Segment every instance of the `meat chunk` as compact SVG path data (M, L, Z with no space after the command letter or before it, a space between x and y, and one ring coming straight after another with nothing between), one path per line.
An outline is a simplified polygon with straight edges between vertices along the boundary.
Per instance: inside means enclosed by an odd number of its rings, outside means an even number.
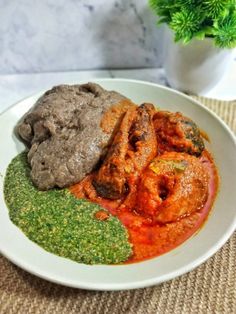
M185 152L192 155L200 156L205 147L204 148L204 143L199 130L196 124L190 119L184 116L180 113L173 113L166 111L158 111L154 117L154 125L156 132L157 137L158 145L160 152L165 151L170 151Z
M33 109L26 114L18 126L18 132L21 138L27 143L30 148L28 155L28 159L32 169L31 174L34 184L41 190L46 190L55 187L65 187L80 181L83 177L94 169L101 157L106 152L106 148L112 136L112 132L104 132L100 125L103 115L110 107L123 101L128 99L116 92L104 90L101 86L91 83L80 85L63 85L55 87L45 93L36 103Z
M116 199L120 198L126 191L127 187L125 184L126 180L124 163L128 147L128 141L129 131L134 118L136 114L135 110L129 110L125 115L118 130L111 147L105 160L94 179L93 183L99 195L107 198Z
M131 175L136 177L147 165L151 159L155 157L157 149L155 132L152 121L153 115L155 112L155 108L150 104L144 104L137 108L127 111L122 121L119 129L115 137L111 147L105 160L94 179L93 183L99 195L106 198L113 199L118 199L124 196L130 190L128 179Z
M153 160L143 173L138 189L137 198L137 211L152 218L155 222L166 223L175 221L184 216L196 211L200 210L207 200L208 194L208 188L209 176L200 159L185 153L167 152Z

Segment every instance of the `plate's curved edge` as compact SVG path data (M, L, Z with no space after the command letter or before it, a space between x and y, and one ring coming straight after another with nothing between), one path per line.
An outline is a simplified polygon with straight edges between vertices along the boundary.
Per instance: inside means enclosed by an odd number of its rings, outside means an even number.
M32 269L32 266L29 266L25 263L21 263L15 260L15 258L5 252L0 248L0 253L16 265L28 272L41 278L52 282L57 284L69 286L70 287L91 290L109 291L126 290L141 288L156 285L169 280L173 279L182 275L194 269L203 263L209 258L213 256L227 241L236 229L236 216L228 230L221 239L217 242L213 248L206 253L197 258L194 262L189 263L183 267L173 272L158 278L159 279L153 278L146 280L138 281L131 284L130 283L126 284L103 284L99 285L97 284L76 283L58 280L45 273L40 272L40 270ZM95 82L101 82L115 81L135 83L148 85L170 91L171 93L176 94L187 99L193 103L199 106L213 116L222 126L227 132L230 136L236 146L236 138L234 134L224 121L216 114L198 101L194 99L189 96L165 86L149 82L138 80L127 79L117 78L112 79L110 78L97 78L95 79L78 81L78 85L88 81ZM9 107L0 114L0 117L15 106L21 102L27 99L39 96L46 91L40 91L33 94L28 97L26 97Z
M199 101L195 99L190 96L183 93L179 91L166 86L160 84L147 81L140 80L134 79L120 78L116 77L118 78L96 78L89 80L84 80L78 81L77 85L78 84L83 84L88 82L105 82L114 81L121 82L134 83L143 84L151 86L160 88L164 90L168 90L170 92L178 95L196 104L208 112L222 124L227 130L230 134L234 140L234 141L236 145L236 136L228 126L216 113L205 106ZM44 94L46 91L45 89L41 89L25 97L20 99L2 112L0 113L0 117L5 113L10 110L14 107L19 103L31 98ZM74 80L73 83L74 85Z
M183 93L179 91L163 85L157 83L146 81L134 79L121 78L115 77L117 78L93 78L90 80L85 80L78 81L77 85L78 84L83 84L89 82L106 82L113 81L122 82L143 84L152 86L160 88L179 95L180 96L185 98L198 105L215 117L218 121L220 121L227 130L232 136L236 144L236 136L223 120L214 112L205 106L199 101L195 99L190 96ZM30 98L35 98L33 97L39 96L46 92L46 89L41 89L27 96L20 99L0 113L0 117L19 103L26 100ZM74 85L74 80L73 83Z
M100 79L98 78L93 80L94 82L98 81L111 81L109 80L116 81L124 81L148 85L155 87L162 88L160 89L166 90L170 92L178 95L187 99L193 103L195 103L196 104L209 113L221 123L227 130L230 134L236 145L236 136L226 123L213 111L211 110L200 102L200 101L193 98L189 95L187 95L179 91L163 85L147 81L131 79L115 78L110 79L108 78L102 78Z
M184 274L188 273L207 261L210 258L225 244L234 232L236 228L236 217L233 225L232 223L232 228L216 245L216 246L193 262L186 265L180 269L158 278L158 280L155 278L140 281L132 283L113 284L88 284L80 282L79 284L70 281L60 280L54 278L47 274L42 273L42 271L32 270L31 266L26 265L28 264L21 263L17 261L11 256L7 254L0 249L0 253L13 263L19 267L27 272L40 278L51 282L57 284L73 288L89 290L94 291L111 291L130 290L148 287L161 284L162 283L179 277Z

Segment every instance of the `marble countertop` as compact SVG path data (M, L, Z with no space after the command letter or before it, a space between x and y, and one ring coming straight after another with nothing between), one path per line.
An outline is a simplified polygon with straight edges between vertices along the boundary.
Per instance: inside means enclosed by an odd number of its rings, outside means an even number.
M90 81L94 78L127 78L148 81L163 85L167 85L164 70L160 68L154 68L150 69L115 70L80 71L68 72L39 73L33 74L0 75L0 113L4 111L12 105L22 99L42 90L51 88L52 86L60 84L70 84L77 83L81 81ZM216 87L206 94L202 95L207 97L224 100L232 100L236 99L236 63L235 61L229 72Z

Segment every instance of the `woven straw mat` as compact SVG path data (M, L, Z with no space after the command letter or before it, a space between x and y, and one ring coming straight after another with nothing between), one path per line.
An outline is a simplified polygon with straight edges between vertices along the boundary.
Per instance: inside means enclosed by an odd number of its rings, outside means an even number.
M153 287L127 291L109 292L95 292L69 288L54 284L38 278L20 269L0 255L0 313L3 314L17 313L21 314L34 313L92 313L101 314L130 313L134 314L159 313L236 313L236 232L223 247L213 257L193 271L178 278ZM229 102L212 100L201 97L195 97L222 118L236 134L236 101Z

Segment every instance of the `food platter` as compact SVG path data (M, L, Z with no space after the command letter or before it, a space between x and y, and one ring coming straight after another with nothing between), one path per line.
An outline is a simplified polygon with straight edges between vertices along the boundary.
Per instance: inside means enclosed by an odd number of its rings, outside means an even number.
M94 290L111 290L132 289L154 285L173 278L189 271L199 265L212 255L225 243L236 227L236 212L235 208L236 198L234 191L236 184L236 146L234 136L225 124L216 116L199 103L180 93L165 87L150 83L138 81L119 79L91 80L98 83L104 88L117 91L132 99L136 103L150 102L163 109L174 111L179 111L191 118L206 132L211 140L207 147L214 157L220 175L220 188L211 213L208 219L200 231L183 244L170 252L156 258L133 264L111 266L105 265L85 265L48 253L31 241L10 221L3 194L3 182L7 166L13 157L24 149L24 145L17 139L13 132L15 125L26 111L31 107L43 92L28 98L13 106L0 116L0 139L2 150L0 165L0 186L1 194L0 202L1 206L0 215L0 252L18 266L44 279L68 286Z

